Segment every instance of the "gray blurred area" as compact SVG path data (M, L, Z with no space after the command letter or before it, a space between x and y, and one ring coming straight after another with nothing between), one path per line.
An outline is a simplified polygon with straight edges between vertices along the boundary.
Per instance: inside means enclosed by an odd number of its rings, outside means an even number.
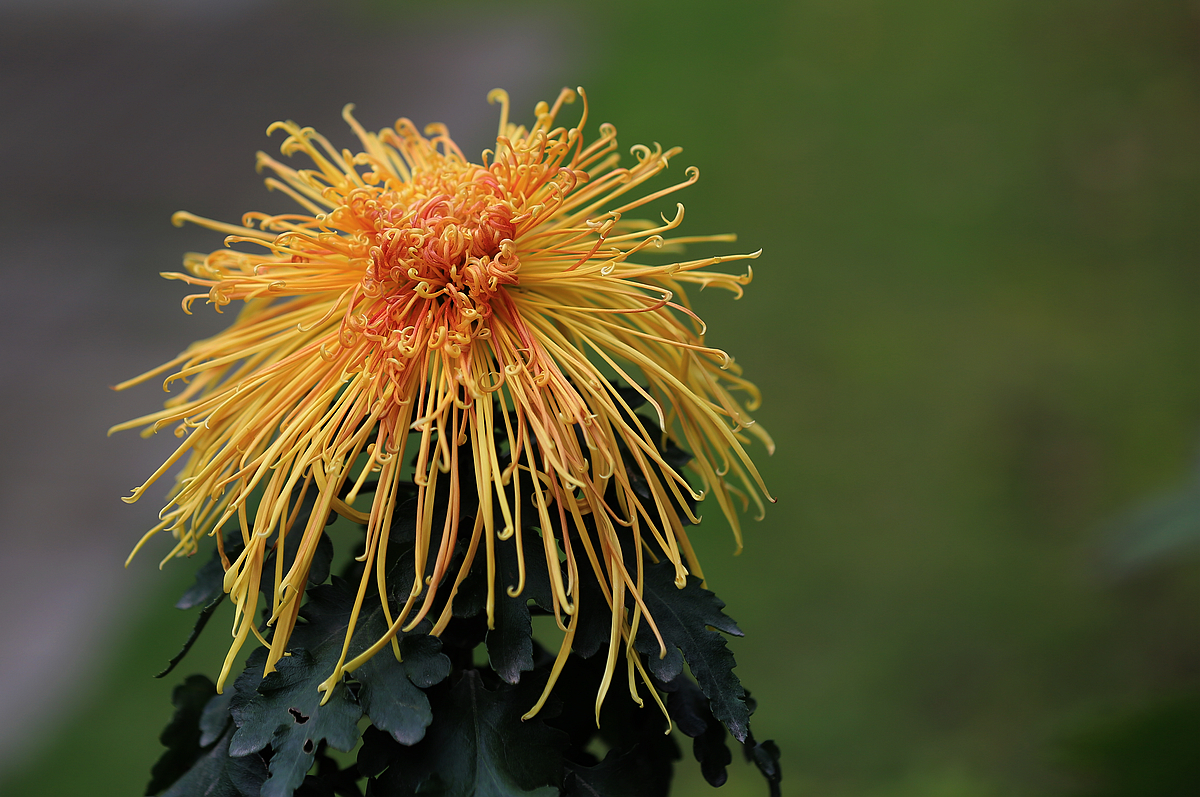
M178 269L182 252L219 248L221 236L194 228L174 229L169 218L176 209L234 222L247 210L287 209L286 199L268 194L253 170L255 150L277 153L282 134L266 139L266 125L283 118L314 126L341 147L355 144L339 113L348 101L369 130L387 126L403 114L420 125L445 121L466 153L483 149L498 115L485 101L490 88L506 87L518 109L556 91L583 59L577 40L568 50L560 33L566 18L460 9L380 13L364 4L282 4L261 0L163 3L8 0L0 4L0 278L0 569L0 707L0 776L74 711L115 653L112 648L141 610L138 598L152 589L163 546L153 546L124 571L121 564L140 534L152 525L169 478L133 507L118 501L155 469L176 441L169 433L144 442L133 431L105 438L107 427L157 408L163 396L153 385L118 394L107 387L157 365L226 322L206 307L189 318L179 310L184 286L158 279L157 272ZM177 632L182 641L190 620L180 617ZM150 673L128 674L141 683Z

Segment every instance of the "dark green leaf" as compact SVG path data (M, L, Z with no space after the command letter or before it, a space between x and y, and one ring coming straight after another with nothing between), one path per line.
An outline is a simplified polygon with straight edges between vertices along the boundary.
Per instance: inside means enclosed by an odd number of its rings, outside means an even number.
M356 765L352 764L344 769L339 767L338 763L324 751L323 747L318 749L316 756L316 772L305 776L304 781L295 793L295 797L363 797L358 784L360 776Z
M659 645L647 622L642 622L635 643L635 648L646 656L649 671L663 683L672 681L682 672L685 659L705 696L709 699L712 712L738 740L744 742L749 732L749 713L740 681L733 672L736 662L720 632L741 637L742 633L732 620L722 612L724 603L711 592L702 588L699 579L689 575L684 589L678 589L674 584L675 570L669 562L663 562L645 568L643 598L667 646L665 657L659 659Z
M197 640L211 617L225 597L223 591L205 605L198 617L189 636L178 653L169 661L167 667L154 677L162 678L171 673L187 654Z
M693 753L707 782L714 787L722 786L727 780L727 766L732 762L732 756L726 744L727 733L725 728L713 715L709 702L697 685L682 675L664 687L668 690L667 701L668 711L680 730L686 735L693 738Z
M171 673L184 658L198 639L213 614L225 596L223 586L224 570L218 549L214 548L208 561L198 568L194 577L194 583L177 601L176 608L186 610L199 606L203 606L190 634L177 654L169 660L167 667L154 677L161 678ZM224 546L227 555L237 556L243 549L240 530L228 531L225 537Z
M312 587L323 583L328 579L333 555L333 545L327 534L321 533L314 551L307 580L307 586ZM271 606L275 587L276 557L279 551L269 547L275 541L273 536L268 545L268 553L264 558L260 580L260 591L267 599L265 607ZM285 537L283 556L283 572L288 572L292 566L303 536L297 529ZM240 539L238 549L240 550Z
M610 750L603 761L592 767L582 767L569 762L564 795L568 797L666 797L671 790L671 778L674 773L674 762L679 756L679 750L669 736L660 735L629 750Z
M257 753L239 757L230 757L229 744L234 732L234 726L230 724L214 746L197 759L192 767L166 791L160 797L258 797L268 776L267 766Z
M362 735L362 745L359 749L357 757L357 768L361 775L370 778L376 778L387 769L393 757L398 754L400 746L390 735L373 726L367 726Z
M260 650L252 654L246 671L237 679L231 712L239 728L232 745L236 754L260 750L269 744L273 752L270 762L271 778L263 789L264 797L291 794L304 780L305 773L311 768L318 745L322 742L348 752L358 741L357 723L365 707L374 722L408 744L419 740L432 719L427 698L415 684L428 685L447 676L450 664L439 652L441 642L426 635L427 626L399 638L406 662L397 662L390 650L382 651L352 675L362 685L361 704L344 681L337 684L325 705L317 687L333 672L340 657L357 587L335 576L330 584L312 586L291 639L292 654L279 660L276 671L259 680L266 653ZM367 602L360 614L348 655L353 657L377 640L389 627L378 600ZM398 589L407 589L412 580L412 543L391 546L387 579Z
M199 721L200 738L199 743L202 747L207 747L222 735L232 720L229 709L233 695L233 690L226 690L223 694L215 695L209 700L200 716Z
M743 749L747 760L753 762L767 780L770 791L770 797L781 797L781 783L780 752L776 744L771 740L767 740L761 743L755 743L751 735Z
M579 613L578 624L573 642L573 651L585 659L589 659L602 650L606 650L610 637L612 621L611 610L590 563L584 558L580 563L581 576L579 582L578 609ZM576 551L583 551L583 543L578 535L572 531L572 545ZM594 547L598 547L594 530L589 529Z
M700 765L702 774L707 782L714 787L722 786L727 780L727 766L732 762L732 756L726 744L727 731L719 722L714 720L707 725L704 731L693 739L693 754Z
M673 760L678 758L678 751L670 737L660 734L657 738L640 744L627 751L610 750L602 762L589 768L569 762L564 793L565 797L664 797L668 795L673 774Z
M645 429L653 435L658 432L654 441L655 447L663 458L665 462L677 471L685 466L694 459L693 455L679 446L668 437L662 437L656 418L655 420L639 413L638 418Z
M355 671L354 676L361 684L359 697L365 711L377 727L390 733L400 743L410 745L420 741L433 718L428 699L422 689L446 678L451 670L449 659L441 653L441 641L427 635L424 629L418 629L416 634L405 636L400 645L403 661L398 661L390 647L382 651Z
M547 727L538 717L522 723L521 716L529 709L540 690L527 677L518 688L501 684L497 691L486 689L478 673L469 669L452 689L440 689L434 705L434 721L422 742L409 748L399 745L383 734L365 735L359 761L364 773L379 772L368 789L371 795L399 795L441 793L448 797L558 797L562 774L561 750L565 745L565 736ZM384 760L388 768L379 771Z
M595 710L598 687L602 678L606 661L604 657L584 659L577 655L570 655L567 660L554 688L551 699L558 704L553 714L544 710L538 714L549 726L566 733L571 747L586 751L590 742L598 733ZM613 688L604 703L601 719L606 721L613 713L619 713L624 702L632 703L627 690ZM598 763L592 756L572 759L584 764ZM610 748L622 746L619 740L606 742ZM666 725L660 725L658 729L660 736ZM616 724L626 717L613 718Z
M630 486L639 497L650 503L655 503L656 499L648 478L643 468L649 466L650 473L663 485L673 481L673 477L668 477L664 469L651 460L644 460L645 464L640 464L622 445L622 451ZM669 438L663 436L656 420L640 414L635 418L652 437L652 442L666 464L678 473L694 458L691 454L677 445ZM678 516L685 525L691 523L688 515L672 494L671 502ZM682 491L682 498L694 515L697 503L688 491Z
M491 667L502 679L511 684L519 683L521 672L531 671L534 667L531 618L528 601L532 600L544 609L551 610L553 606L552 590L543 540L540 534L530 528L522 529L521 540L525 570L524 590L513 598L508 593L509 586L515 588L520 582L516 535L508 541L497 541L497 577L494 627L487 632L486 641Z
M361 686L358 695L359 702L376 727L388 732L400 743L410 745L420 740L433 719L428 699L422 690L445 679L451 671L450 660L441 653L442 641L428 635L430 624L426 620L410 633L397 632L402 660L397 660L391 646L386 647L353 672L352 676ZM334 633L322 643L335 657L340 650L357 589L348 582L334 576L333 583L314 589L304 613L309 622L299 637L301 642L316 638L322 628L329 629ZM378 601L361 611L348 655L357 655L385 634L389 625ZM406 589L411 578L400 581Z
M387 731L403 744L412 744L420 740L432 719L428 699L421 689L439 682L450 674L450 661L441 651L441 640L428 636L429 622L424 622L410 633L397 632L403 662L397 660L389 645L351 674L361 686L358 697L362 707L377 727ZM309 599L300 615L307 621L294 631L292 643L319 653L331 672L342 649L345 633L357 593L357 586L335 576L330 583L309 589ZM375 599L363 602L347 657L357 656L387 632L389 624L379 601ZM411 542L390 546L387 579L393 589L407 593L413 578L412 546Z
M176 608L184 610L211 603L220 596L225 595L223 587L224 570L219 553L214 546L210 559L197 569L193 584L176 603ZM224 542L226 554L236 557L243 548L240 532L235 530L227 533Z
M176 607L184 610L211 603L225 592L223 585L225 573L219 551L214 547L209 560L197 570L193 584L176 603ZM332 544L327 535L322 534L314 553L308 581L311 586L322 583L328 578L333 552ZM268 551L262 570L262 589L268 596L272 594L275 569L273 565L276 552L273 547L277 535L273 534L268 543ZM232 560L239 556L244 547L240 527L225 532L224 549L227 557ZM284 572L290 569L303 536L297 530L285 537L284 550ZM308 495L300 514L306 517L314 502L314 495ZM336 516L331 514L327 522L331 522Z
M646 400L641 391L630 386L617 386L616 391L619 396L625 403L631 411L635 411L646 404ZM622 409L622 415L627 415Z
M152 768L146 794L151 795L158 793L180 778L195 762L202 752L201 731L198 726L205 706L216 694L213 682L201 675L192 675L182 684L176 687L172 694L172 702L176 709L172 719L160 735L160 741L168 748Z
M681 676L664 686L668 691L666 703L669 714L679 730L689 737L694 738L702 734L713 717L708 700L699 689L690 679Z
M190 634L180 650L156 677L165 677L182 661L197 640L225 596L223 584L225 573L218 550L214 549L209 560L197 570L193 584L176 603L177 608L186 610L199 605L204 605ZM333 547L328 535L322 534L316 547L307 583L312 586L322 583L328 578L333 555ZM268 599L265 605L270 607L274 586L274 563L275 551L270 551L264 561L260 585L260 590ZM240 529L234 529L226 534L224 545L226 555L235 559L243 549ZM285 571L290 568L303 534L293 533L285 539Z
M336 657L330 662L328 655L318 659L306 650L299 649L279 660L274 671L258 682L257 674L265 661L264 648L251 655L248 668L237 681L230 711L238 727L230 746L231 755L244 755L261 750L269 744L273 752L270 762L270 778L262 789L262 797L286 797L295 791L312 765L318 744L323 741L340 750L351 751L357 743L359 734L356 725L363 711L343 681L335 685L327 702L321 706L322 694L316 687L332 672Z

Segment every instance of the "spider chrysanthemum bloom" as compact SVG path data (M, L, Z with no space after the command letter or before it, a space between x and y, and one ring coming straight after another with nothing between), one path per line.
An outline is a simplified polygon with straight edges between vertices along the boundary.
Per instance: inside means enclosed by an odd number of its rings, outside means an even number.
M378 134L367 133L346 109L344 117L361 141L363 152L338 151L311 129L284 122L283 154L306 154L316 168L296 171L260 152L258 164L274 173L266 183L293 198L303 211L289 215L246 214L240 227L177 213L176 218L229 234L225 244L249 246L185 258L186 274L165 274L204 289L183 302L243 303L234 325L126 385L164 374L186 385L161 411L114 428L145 427L146 435L172 424L182 441L175 453L127 500L133 501L181 459L183 466L156 531L169 530L178 541L171 555L187 555L229 521L240 524L244 550L226 564L225 588L235 605L234 641L220 678L225 681L236 652L252 634L269 646L268 671L283 655L297 617L316 545L331 510L366 526L365 564L354 616L365 600L381 600L392 630L353 659L348 644L323 689L388 645L394 635L431 615L435 595L452 593L472 567L488 568L488 620L493 613L497 546L520 545L521 513L536 513L546 559L520 565L549 569L556 618L566 634L555 674L571 648L582 579L596 579L613 613L606 688L622 646L640 622L655 626L639 595L642 554L674 563L678 584L701 571L680 519L692 499L711 492L738 534L734 496L760 504L766 490L744 448L751 434L772 445L745 412L759 397L724 352L706 346L703 325L688 307L685 285L720 286L739 294L751 275L705 270L724 261L751 259L758 253L647 264L644 250L680 251L685 243L732 240L732 236L675 237L684 207L657 223L628 217L631 212L696 182L698 171L659 191L642 189L680 150L634 146L635 165L620 168L614 128L603 124L596 139L585 141L586 101L578 127L554 126L562 106L577 95L565 89L552 107L539 102L531 129L509 124L507 95L493 91L502 108L496 147L471 164L439 125L421 135L405 118ZM389 608L382 562L403 479L417 485L415 578L404 606ZM275 539L302 534L294 563L276 571L269 640L261 637L255 618L264 559ZM664 434L693 452L694 487L660 454ZM635 389L657 414L659 429L643 422L622 396ZM627 566L618 532L637 549L636 568ZM448 602L430 618L437 634L451 616ZM650 488L648 498L631 487L631 465ZM435 490L449 495L446 512L433 513ZM296 523L304 496L316 502L304 523ZM631 680L638 654L627 644ZM451 560L469 539L462 564Z

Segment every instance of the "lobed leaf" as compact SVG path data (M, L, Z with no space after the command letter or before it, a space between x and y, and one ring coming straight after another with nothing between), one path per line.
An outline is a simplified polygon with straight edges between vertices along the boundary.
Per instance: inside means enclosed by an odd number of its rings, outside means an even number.
M509 541L498 541L497 546L496 600L494 626L486 635L486 643L491 667L506 683L515 684L520 681L521 673L533 670L534 666L531 612L528 604L531 600L543 609L552 611L553 605L550 579L541 535L531 528L526 528L521 535L522 553L525 565L524 587L520 594L511 597L508 592L509 587L516 588L520 581L516 534Z
M196 794L211 797L257 797L267 776L267 769L261 757L255 753L242 757L230 757L229 746L234 730L228 708L228 697L216 694L214 683L202 675L193 675L174 690L173 696L176 712L160 738L168 749L154 766L146 794L153 795L163 792L163 797L191 797Z
M678 757L678 751L669 736L659 735L656 739L645 741L626 751L611 749L602 762L590 767L568 762L568 772L563 793L565 797L667 797L673 772L672 760Z
M323 741L338 749L349 752L357 743L359 735L357 725L362 709L344 682L336 684L324 706L317 686L331 673L336 654L331 662L327 654L317 658L307 650L298 649L278 662L276 670L259 681L257 675L265 662L267 652L261 648L250 656L247 670L238 678L229 710L238 728L231 740L229 752L230 756L244 756L271 746L270 779L262 786L261 797L286 797L295 791L312 765L318 745Z
M563 776L562 749L567 745L564 735L547 727L538 717L522 722L521 717L538 693L535 689L500 684L495 692L485 687L477 671L468 669L453 687L441 690L434 706L434 721L423 740L412 747L403 747L384 734L366 734L359 758L360 769L371 777L368 794L383 796L438 793L448 797L558 797Z
M172 695L172 702L176 709L171 720L160 735L160 740L167 749L151 769L151 780L147 787L146 795L155 795L177 780L192 766L202 753L201 731L198 726L205 706L216 693L214 683L203 675L192 675L182 684L174 688Z
M268 776L267 766L257 753L239 757L230 755L229 748L234 729L231 724L214 746L201 757L187 773L173 784L161 797L194 797L199 794L208 797L258 797L262 791Z
M699 579L689 575L683 589L675 587L675 569L668 561L645 567L643 598L666 644L666 655L660 659L658 641L646 622L641 623L634 647L645 655L650 673L663 683L671 682L682 672L685 659L703 694L710 702L712 712L739 742L744 742L749 732L749 710L745 701L745 693L740 681L733 672L736 662L721 633L742 637L741 629L722 611L725 605L714 593L702 588Z

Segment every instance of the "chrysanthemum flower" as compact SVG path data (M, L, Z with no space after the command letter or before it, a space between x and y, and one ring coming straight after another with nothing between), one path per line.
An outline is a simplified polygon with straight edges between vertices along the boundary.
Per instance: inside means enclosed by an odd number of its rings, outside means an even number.
M315 548L331 511L366 525L365 565L354 614L374 590L391 622L391 631L358 657L348 658L349 640L324 689L429 615L437 593L454 590L472 567L487 567L489 621L493 615L497 547L520 544L521 512L536 512L546 560L520 566L549 568L556 617L566 633L555 675L570 651L582 579L596 579L613 613L606 688L622 646L640 621L655 626L639 595L642 555L674 563L678 583L701 570L680 518L692 499L712 494L741 542L734 496L761 506L767 490L744 448L752 434L772 446L745 411L757 407L759 395L724 352L705 345L703 324L688 307L685 285L716 286L739 294L751 275L705 270L758 253L682 260L659 266L641 262L647 250L680 251L685 243L733 240L732 236L676 237L684 206L659 222L630 219L628 214L697 181L698 171L660 190L642 189L680 150L634 146L635 165L620 168L615 129L603 124L592 142L585 141L586 101L577 127L555 126L559 111L577 95L565 89L552 107L539 102L531 129L509 123L507 94L490 94L502 107L495 149L472 164L438 124L420 134L406 118L374 135L343 112L363 151L337 150L313 130L285 121L267 129L287 132L281 152L309 156L316 168L297 171L259 152L258 164L274 173L265 182L295 200L302 212L287 215L245 214L240 227L180 213L173 218L228 234L225 250L185 257L186 274L163 274L204 289L183 301L185 311L199 298L220 310L232 302L243 303L233 326L120 388L162 375L186 385L162 410L113 428L145 427L145 435L172 424L182 444L127 501L134 501L180 460L186 461L153 534L168 529L178 541L170 555L187 555L228 522L240 524L244 550L226 565L225 588L235 605L234 641L220 677L224 683L238 649L253 634L269 647L268 672L284 653L299 610ZM397 612L388 603L382 562L403 479L417 484L415 573L408 600ZM275 539L303 535L290 570L278 556L268 641L254 624L264 559ZM659 454L664 434L691 450L695 487ZM647 427L622 396L635 389L657 414L658 428ZM449 483L445 519L434 523L433 495ZM638 548L637 568L627 567L617 529ZM630 486L630 462L650 486L649 501ZM461 536L470 535L464 562L450 567ZM295 525L305 495L316 502L304 525ZM451 616L448 603L432 620L437 634ZM626 644L631 679L638 654ZM460 505L478 506L464 521Z

